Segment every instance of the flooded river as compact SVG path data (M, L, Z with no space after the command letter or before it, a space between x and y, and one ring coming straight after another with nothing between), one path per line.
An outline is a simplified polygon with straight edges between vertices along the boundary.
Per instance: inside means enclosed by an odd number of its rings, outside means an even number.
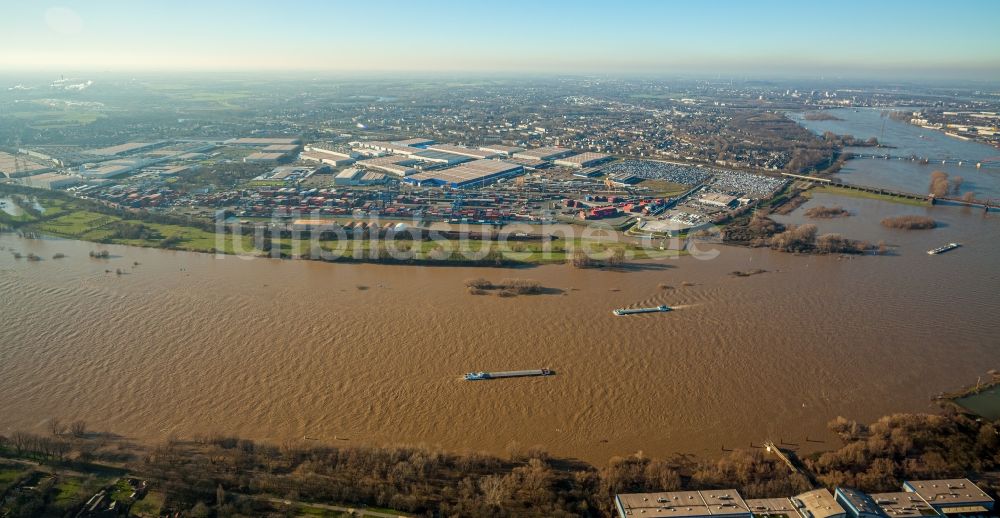
M849 160L838 176L847 183L886 188L920 194L927 193L931 172L939 170L964 179L962 193L973 191L979 199L1000 199L1000 167L996 162L1000 150L984 144L951 137L937 130L923 128L883 116L880 109L848 109L831 109L825 112L842 120L804 120L801 113L789 113L791 118L818 134L828 131L841 135L849 134L863 140L874 137L889 148L847 148L869 156L868 158ZM991 158L993 162L979 169L975 167L976 163ZM913 156L930 159L929 164L909 160ZM873 154L878 156L889 155L889 160L870 158ZM955 161L963 161L963 165L958 165Z
M896 254L888 257L809 257L726 247L716 260L683 259L649 263L624 271L579 270L563 265L518 270L333 264L241 258L113 246L108 260L87 257L97 244L62 240L28 240L0 234L0 355L0 433L27 428L42 431L48 418L84 419L93 427L149 440L214 431L270 440L312 438L346 444L418 444L499 452L513 442L603 464L609 456L641 450L652 456L684 451L710 455L771 437L805 444L805 437L833 442L824 425L836 415L868 420L890 412L929 410L931 395L966 384L991 367L1000 367L998 271L1000 215L949 207L921 208L868 200L838 199L858 216L821 223L819 230L896 244ZM481 276L494 280L510 277L537 279L554 293L510 298L469 295L462 281ZM943 226L929 231L890 231L876 225L881 216L915 212L930 212ZM556 370L553 377L482 382L461 381L465 371L544 368ZM676 305L675 312L624 317L610 314L616 306ZM967 246L940 256L927 256L925 250L954 240ZM741 279L729 272L762 267L769 272ZM42 256L39 262L14 259L12 250Z

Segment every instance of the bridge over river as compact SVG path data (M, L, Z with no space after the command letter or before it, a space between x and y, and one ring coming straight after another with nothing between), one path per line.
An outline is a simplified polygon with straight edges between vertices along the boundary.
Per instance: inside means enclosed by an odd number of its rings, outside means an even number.
M862 159L875 160L892 160L916 162L924 164L948 164L960 166L967 166L977 168L995 168L1000 169L1000 156L985 158L974 160L951 157L937 158L921 157L913 155L905 156L899 156L886 153L872 153L855 151L846 154L852 160Z
M1000 200L967 200L951 197L935 197L929 194L919 194L884 188L844 183L834 179L787 173L782 173L783 176L816 184L877 194L915 200L926 201L931 204L953 205L982 208L986 211L1000 211Z

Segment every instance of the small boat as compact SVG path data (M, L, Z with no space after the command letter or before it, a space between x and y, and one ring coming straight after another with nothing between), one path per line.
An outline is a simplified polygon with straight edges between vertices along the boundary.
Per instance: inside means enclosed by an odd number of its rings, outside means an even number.
M632 309L628 308L621 308L613 310L613 314L617 316L622 316L636 314L650 313L671 311L671 307L664 305L646 308L636 308Z
M961 246L959 243L949 243L949 244L930 250L927 253L930 255L935 255L950 251Z
M543 376L550 376L555 373L547 368L539 369L515 371L485 372L483 371L467 373L463 376L464 380L471 381L496 379L522 377Z

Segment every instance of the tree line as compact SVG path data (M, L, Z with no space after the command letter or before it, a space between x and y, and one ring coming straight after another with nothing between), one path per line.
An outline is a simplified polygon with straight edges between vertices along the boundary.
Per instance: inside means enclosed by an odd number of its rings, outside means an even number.
M125 457L119 444L72 425L47 436L18 432L0 439L0 453L66 462L90 461L125 462L131 471L150 480L166 497L165 512L182 512L189 516L260 516L264 497L277 496L286 500L386 507L423 516L486 516L614 517L613 496L618 493L700 489L736 488L746 498L787 497L813 488L808 476L791 470L763 449L730 450L711 460L678 453L668 458L651 458L640 453L612 458L602 467L549 456L544 450L511 444L505 456L474 452L457 453L433 448L400 446L396 447L339 446L306 442L262 443L218 433L185 441L174 439ZM839 416L828 425L841 444L834 449L805 456L802 464L824 487L851 486L868 492L897 490L903 480L971 476L1000 469L1000 437L997 423L964 415L948 407L942 414L894 414L865 425ZM997 487L987 480L980 485L995 494Z

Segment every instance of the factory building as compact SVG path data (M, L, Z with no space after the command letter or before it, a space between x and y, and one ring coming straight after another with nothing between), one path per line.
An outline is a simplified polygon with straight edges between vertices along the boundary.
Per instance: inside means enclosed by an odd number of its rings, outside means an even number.
M723 208L734 208L740 203L736 197L719 193L706 193L699 198L698 202L702 204Z
M334 147L324 144L318 143L305 146L304 151L307 152L318 155L326 155L340 159L358 159L362 157L362 154L349 148Z
M506 156L508 157L516 153L524 150L524 148L514 146L510 146L498 144L489 144L491 145L480 146L479 149L483 151L494 153L501 156Z
M412 138L408 139L399 141L393 141L393 144L417 148L426 148L431 145L436 143L436 141L432 139L422 138Z
M964 515L987 514L994 509L994 499L988 495L975 484L967 479L941 479L943 480L905 481L903 485L903 490L917 495L939 513L946 515Z
M248 163L271 163L276 162L286 157L288 153L280 152L264 152L262 151L253 153L243 158L243 162Z
M64 189L82 183L82 178L75 176L71 176L53 173L44 173L38 175L26 177L21 180L23 185L30 187L53 190L58 189Z
M684 518L753 518L747 504L734 488L723 490L687 491L648 493L617 494L615 498L615 505L620 518L663 518L667 517Z
M261 152L268 152L291 153L297 150L299 146L294 144L271 144L273 145L268 145L261 148Z
M523 173L523 166L494 160L475 160L450 168L422 172L403 178L407 183L423 186L445 186L455 188L461 188L476 185L483 185L507 177Z
M881 510L884 516L895 518L922 518L928 516L933 516L937 514L927 503L914 493L906 492L892 492L890 493L879 493L870 495Z
M86 151L85 153L102 156L121 156L151 149L159 146L163 144L162 142L145 143L141 142L130 142L128 143Z
M446 144L435 144L428 147L429 150L438 151L464 156L476 159L490 159L507 155L491 151L480 149L475 149L462 146Z
M384 184L387 180L385 175L381 173L366 171L355 168L351 168L343 171L334 176L334 186L352 186L373 185Z
M347 156L343 156L344 154L336 153L338 154L313 151L304 151L298 156L301 160L317 162L335 167L340 167L350 165L355 163L355 159Z
M256 137L252 138L237 138L226 140L224 144L233 146L250 147L264 147L274 145L298 145L302 142L297 138L283 138L265 137L261 138Z
M391 156L386 156L363 160L357 162L358 166L392 174L401 177L405 177L413 174L418 171L414 166L420 162L420 160L406 156Z
M128 161L124 160L120 161L105 162L98 166L89 168L85 167L80 170L81 174L88 178L101 179L111 178L123 175L134 171L139 168L140 164L134 161Z
M554 161L555 165L580 169L593 167L600 164L612 160L611 156L602 153L586 152L557 159Z
M747 499L745 500L750 511L756 516L766 516L769 518L800 518L797 510L789 498L763 498L759 499Z
M564 157L565 157L573 153L573 151L569 149L553 146L548 147L543 147L525 150L513 153L513 157L517 158L532 159L550 161Z
M705 518L719 517L732 518L779 518L919 518L933 516L989 516L994 507L994 500L968 479L944 480L908 481L903 484L903 491L869 494L850 488L838 487L833 494L825 488L813 490L788 498L741 499L735 490L687 491L656 493L617 494L614 502L620 518L660 518L664 517Z
M845 509L849 518L885 518L879 506L871 496L865 493L852 488L837 487L834 494L836 501Z
M407 155L408 156L423 151L423 149L403 144L393 142L378 141L358 142L359 147L387 153Z
M448 165L448 166L470 161L473 159L471 157L447 152L427 149L411 155L412 158L417 158L423 161Z
M835 496L827 489L823 488L810 491L797 495L791 499L793 503L803 516L814 518L846 518L846 511L836 500Z

